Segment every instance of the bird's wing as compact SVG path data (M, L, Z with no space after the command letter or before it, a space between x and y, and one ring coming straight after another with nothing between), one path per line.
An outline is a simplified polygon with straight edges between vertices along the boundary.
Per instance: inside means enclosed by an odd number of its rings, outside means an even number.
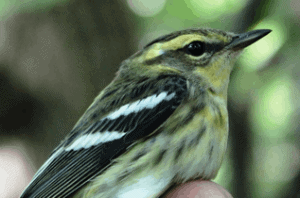
M143 82L136 82L135 89L127 90L124 87L124 92L117 90L107 91L98 99L93 104L103 101L104 107L100 107L100 110L94 111L93 105L89 108L83 117L65 140L51 155L35 175L32 181L21 196L21 198L42 197L65 197L74 192L91 179L98 175L108 167L111 161L126 151L127 148L138 139L145 137L155 131L162 123L166 121L169 117L181 103L187 94L187 83L184 78L177 76L165 76L152 82L146 80ZM113 104L105 104L105 99L114 94L119 95L118 101ZM109 109L112 105L117 107L105 113L105 109Z

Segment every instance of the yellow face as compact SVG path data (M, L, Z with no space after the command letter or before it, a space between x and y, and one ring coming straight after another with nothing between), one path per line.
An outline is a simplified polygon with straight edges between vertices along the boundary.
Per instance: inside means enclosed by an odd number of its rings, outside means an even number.
M234 34L217 30L205 29L199 29L197 30L190 30L174 33L160 38L147 45L144 49L133 56L130 60L138 69L144 73L151 72L152 76L154 71L158 74L162 72L179 73L191 78L199 78L203 84L202 86L207 87L211 90L216 93L220 92L224 93L226 92L230 74L233 67L234 58L238 53L235 51L229 50L225 48L232 40Z

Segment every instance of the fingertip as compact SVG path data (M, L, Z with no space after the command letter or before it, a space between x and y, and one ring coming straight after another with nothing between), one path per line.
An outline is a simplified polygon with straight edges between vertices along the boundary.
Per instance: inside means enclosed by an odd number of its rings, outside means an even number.
M226 190L221 186L213 182L209 181L193 181L182 184L174 189L169 193L167 194L166 198L232 198L232 195Z

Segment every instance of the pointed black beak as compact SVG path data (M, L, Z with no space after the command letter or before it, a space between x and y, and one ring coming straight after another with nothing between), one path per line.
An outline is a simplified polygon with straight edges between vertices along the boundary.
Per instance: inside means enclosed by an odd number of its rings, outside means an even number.
M239 50L244 48L248 46L265 36L271 32L271 30L267 29L263 29L259 30L256 30L240 34L237 35L233 37L232 41L228 44L225 48L233 50Z

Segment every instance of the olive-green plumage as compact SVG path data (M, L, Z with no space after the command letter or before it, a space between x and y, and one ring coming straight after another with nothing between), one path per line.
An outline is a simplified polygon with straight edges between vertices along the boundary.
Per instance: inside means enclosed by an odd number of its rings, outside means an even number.
M47 195L66 196L71 193L76 197L122 198L133 197L158 197L172 185L177 183L181 183L198 178L211 179L215 177L220 167L226 149L228 134L227 90L230 76L235 60L242 49L269 33L269 30L259 30L241 34L235 34L212 29L194 29L176 32L157 39L150 43L146 47L129 58L122 63L116 77L99 95L94 102L75 126L71 133L53 154L54 158L58 158L66 152L76 153L67 163L62 157L61 162L66 165L79 163L74 169L70 168L68 174L59 176L54 182L64 180L67 184L61 187L56 187L43 181L43 177L49 178L46 167L36 177L39 181L31 185L28 189L35 189L37 197L45 192L50 191ZM109 138L102 138L105 133L110 133ZM59 165L54 165L48 172L56 169ZM48 166L55 163L50 160ZM88 159L79 161L80 157ZM96 155L89 154L100 151Z

